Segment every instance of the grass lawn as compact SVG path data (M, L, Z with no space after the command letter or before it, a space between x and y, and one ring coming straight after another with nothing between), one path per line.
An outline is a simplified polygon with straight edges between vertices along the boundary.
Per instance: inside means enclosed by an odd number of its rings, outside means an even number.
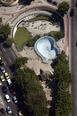
M19 50L20 52L22 50L25 44L31 37L30 32L29 34L28 30L23 27L18 27L14 38L14 43L15 41L16 46Z
M5 2L12 2L14 0L2 0Z

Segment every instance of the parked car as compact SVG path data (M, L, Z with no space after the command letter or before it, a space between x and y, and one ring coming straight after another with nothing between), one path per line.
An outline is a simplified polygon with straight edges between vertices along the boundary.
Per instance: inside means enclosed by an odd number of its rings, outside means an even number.
M20 110L18 113L19 116L23 116L22 112Z
M4 73L5 73L5 71L4 67L0 67L1 72Z
M8 94L7 95L6 93L5 98L8 103L12 101L11 100Z
M14 103L18 103L17 97L15 96L13 96L13 101Z
M5 79L3 75L2 74L1 79L2 82L6 80Z
M10 90L11 94L15 95L16 94L14 90L12 89L14 88L10 88Z
M0 64L1 66L5 64L4 63L1 58L0 56Z
M77 46L77 41L76 43L76 48Z
M1 113L6 114L6 110L5 112L4 108L2 108L0 109Z
M0 86L2 86L2 82L0 80Z
M51 3L52 3L52 0L46 0Z
M51 3L56 6L58 5L58 2L54 1Z
M3 85L2 90L5 95L7 92L7 90L6 86L4 86Z
M6 110L8 114L12 114L13 113L10 106L8 106L7 105Z
M71 9L70 14L71 17L75 16L74 15L74 9Z
M2 6L1 2L0 4L0 8Z
M12 86L12 82L11 79L7 79L7 82L10 88Z
M10 79L9 78L7 71L4 75L6 79Z

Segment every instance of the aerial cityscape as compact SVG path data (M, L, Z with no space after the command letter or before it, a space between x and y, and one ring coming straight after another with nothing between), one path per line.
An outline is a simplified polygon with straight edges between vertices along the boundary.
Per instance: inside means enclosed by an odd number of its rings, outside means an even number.
M68 0L0 0L0 116L77 116L77 83L76 85L77 79L77 42L76 38L77 34L76 32L77 22L77 0Z

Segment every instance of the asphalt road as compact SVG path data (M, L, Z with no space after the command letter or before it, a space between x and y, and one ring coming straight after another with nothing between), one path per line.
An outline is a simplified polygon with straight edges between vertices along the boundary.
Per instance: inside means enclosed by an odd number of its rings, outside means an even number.
M9 68L15 63L16 56L12 50L11 48L4 47L4 43L3 42L1 43L0 41L0 56L4 62L5 65L2 67L4 67L6 72L8 72L8 75L9 73L11 80L13 78L13 74L14 74L11 69L13 68ZM11 106L12 112L13 110L13 115L9 115L12 116L17 116L18 109L16 104L14 104L13 99L12 101L13 96L10 92L6 81L5 79L5 83L4 81L2 85L0 88L0 94L2 98L4 106L3 108L5 109L7 105L8 107L8 105ZM4 93L2 91L2 86L3 86L5 85L7 87L8 91L8 93L11 99L11 103L7 103L5 99L4 98ZM0 70L0 76L3 75L4 75ZM0 112L0 116L4 116L1 114ZM5 116L9 116L7 113Z
M74 8L75 14L74 13L74 17L71 18L71 71L73 75L73 80L72 87L71 91L72 90L73 103L73 107L72 114L71 115L73 116L77 116L77 49L76 45L77 39L77 13L76 0L72 0L72 4L71 2L72 6L70 7Z

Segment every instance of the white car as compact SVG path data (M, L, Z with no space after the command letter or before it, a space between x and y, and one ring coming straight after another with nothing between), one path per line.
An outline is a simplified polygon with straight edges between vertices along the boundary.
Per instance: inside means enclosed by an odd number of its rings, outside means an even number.
M13 99L14 103L18 103L18 101L16 96L13 96Z
M7 106L6 109L8 114L12 114L13 113L10 106Z
M7 95L6 93L5 98L8 103L12 101L11 100L8 94Z
M2 83L0 80L0 85L1 87Z
M10 87L12 86L12 82L11 79L7 79L7 82Z
M0 67L1 72L4 73L5 73L5 69L2 67Z

